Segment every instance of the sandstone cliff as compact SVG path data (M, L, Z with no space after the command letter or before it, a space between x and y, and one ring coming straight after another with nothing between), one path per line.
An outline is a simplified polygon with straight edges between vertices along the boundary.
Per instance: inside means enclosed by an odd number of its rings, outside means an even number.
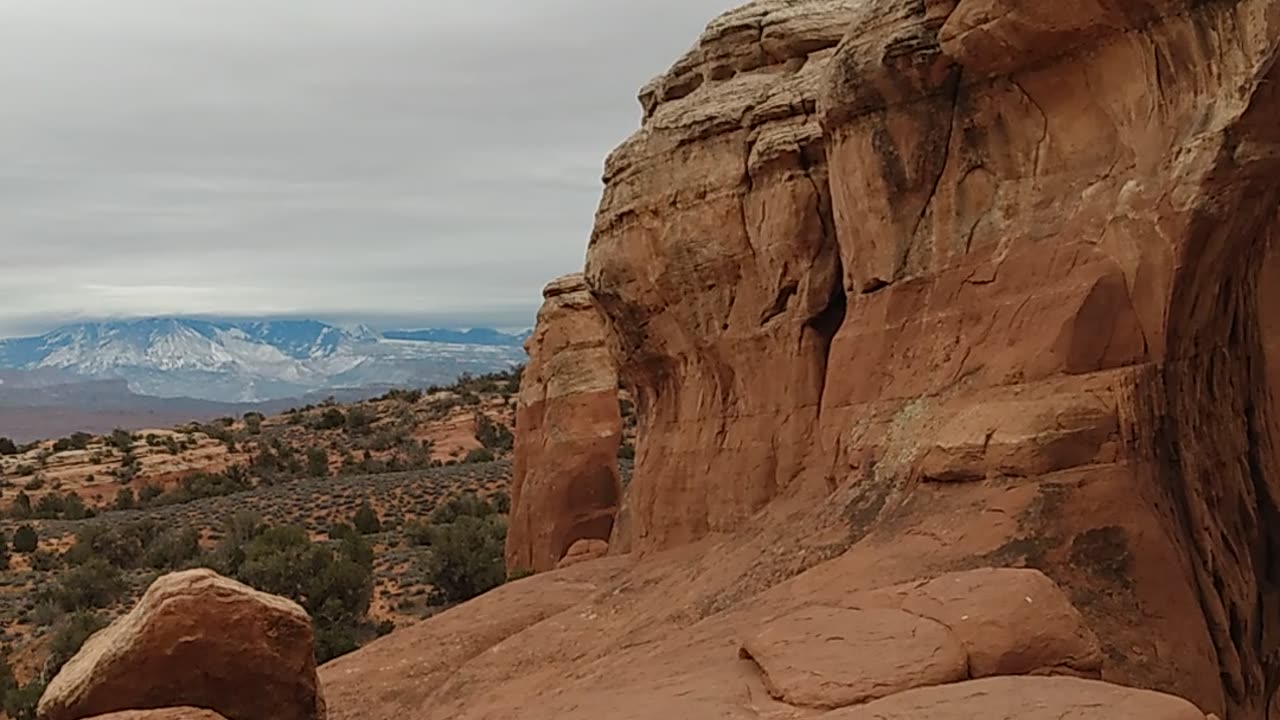
M617 374L607 347L606 327L580 273L558 279L547 286L535 333L527 343L529 361L523 374L517 409L517 436L510 522L506 548L507 571L554 569L578 540L609 541L622 492L617 456L622 433Z
M610 157L585 274L621 378L637 399L639 438L625 537L636 552L522 580L321 669L334 718L392 718L425 707L430 717L797 718L835 707L835 718L1028 717L1261 718L1280 710L1280 580L1276 576L1280 515L1276 383L1280 383L1280 78L1280 0L759 0L715 19L692 50L642 91L643 127ZM570 419L521 423L522 444L575 427ZM446 647L445 654L414 661L412 647ZM844 672L815 688L805 678Z

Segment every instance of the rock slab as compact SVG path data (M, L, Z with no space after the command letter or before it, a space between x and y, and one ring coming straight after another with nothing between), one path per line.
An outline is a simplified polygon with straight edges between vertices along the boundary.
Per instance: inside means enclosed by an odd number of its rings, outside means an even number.
M80 652L53 678L38 706L39 720L76 720L119 711L193 706L214 710L229 720L324 720L327 708L317 680L311 621L303 609L289 600L260 592L207 570L195 570L167 575L154 582L134 609L88 640Z
M795 706L832 709L870 701L912 688L960 681L968 678L966 650L953 633L937 622L902 611L882 609L862 610L816 607L795 612L771 623L742 643L741 656L754 660L762 672L766 688L774 698Z
M993 678L908 691L855 708L848 708L823 715L821 720L971 720L975 718L1015 718L1021 720L1206 720L1206 715L1186 700L1170 695L1097 681L1065 677L1023 677Z

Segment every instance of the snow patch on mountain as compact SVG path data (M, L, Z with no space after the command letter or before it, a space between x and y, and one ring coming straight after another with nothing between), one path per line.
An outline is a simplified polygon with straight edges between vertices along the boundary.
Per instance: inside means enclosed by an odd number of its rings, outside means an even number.
M339 327L312 320L258 321L212 321L177 318L148 319L71 325L38 337L0 340L0 369L28 370L55 369L94 379L124 379L135 393L164 397L188 397L229 402L254 402L296 396L317 390L372 385L419 385L448 382L463 372L482 373L506 369L525 360L519 337L493 331L400 331L394 341L365 326Z

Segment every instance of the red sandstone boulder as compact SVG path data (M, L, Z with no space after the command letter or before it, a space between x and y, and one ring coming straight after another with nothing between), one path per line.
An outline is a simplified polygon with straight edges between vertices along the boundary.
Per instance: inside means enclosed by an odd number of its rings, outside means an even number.
M1069 673L1099 676L1103 661L1099 641L1082 616L1052 580L1039 571L1024 569L987 569L945 575L907 590L900 607L905 611L935 620L954 632L966 649L970 677L977 678L998 675Z
M564 568L604 557L609 553L609 543L602 540L579 540L572 545L561 561L557 564L557 568Z
M79 653L61 669L43 694L38 709L39 720L72 720L119 711L194 705L215 710L229 720L324 720L327 710L316 676L311 622L304 610L289 600L262 593L204 569L167 575L154 582L133 610L90 638Z
M955 635L943 625L920 616L896 610L854 610L818 607L802 610L772 622L743 642L741 653L760 667L767 690L774 698L796 706L831 709L865 702L918 687L968 680L966 651Z

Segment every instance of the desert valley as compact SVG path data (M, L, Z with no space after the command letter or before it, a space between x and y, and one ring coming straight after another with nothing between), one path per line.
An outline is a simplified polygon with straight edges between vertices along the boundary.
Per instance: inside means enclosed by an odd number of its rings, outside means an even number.
M367 395L149 427L0 440L5 573L0 591L1 687L8 716L25 720L543 720L970 720L1266 720L1280 717L1280 104L1280 0L753 0L713 18L688 51L639 91L640 128L609 155L583 266L546 279L535 327L506 366L428 382L415 376ZM245 341L256 329L220 325L185 336ZM343 346L369 351L422 339L385 334ZM288 372L302 378L328 355L306 350ZM158 376L142 373L124 380L145 390ZM257 380L243 400L271 399Z

